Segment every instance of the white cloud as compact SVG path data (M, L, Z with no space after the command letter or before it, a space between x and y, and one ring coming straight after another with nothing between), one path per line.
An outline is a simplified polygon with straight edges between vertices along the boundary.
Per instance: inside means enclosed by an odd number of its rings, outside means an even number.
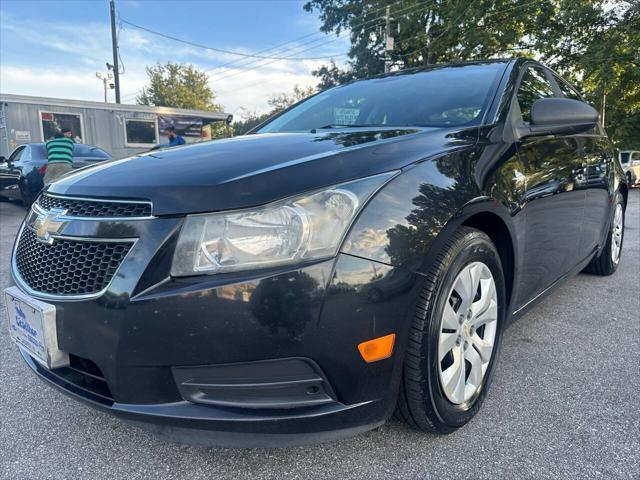
M318 81L310 72L329 60L275 61L252 59L240 59L236 56L172 42L125 25L120 34L120 50L126 73L121 78L121 96L124 103L135 103L135 96L146 83L145 65L167 62L167 52L171 52L171 61L190 63L207 72L218 103L222 104L227 112L237 114L243 106L250 111L265 112L269 110L267 100L271 95L291 91L294 85L315 85ZM41 68L35 62L45 58L18 60L0 63L0 89L5 93L92 100L103 100L102 82L95 78L95 71L105 71L105 61L111 61L110 30L108 24L94 24L86 25L25 21L3 14L2 21L3 35L8 33L24 42L71 54L77 62L59 68L53 64ZM286 50L274 55L321 56L326 52L347 51L348 41L344 38L318 38L319 42L303 45L288 45ZM223 46L227 50L250 53L241 47ZM229 63L234 62L225 68L212 68L211 64ZM323 48L303 50L322 43Z
M103 101L103 83L95 77L95 69L84 67L77 67L73 69L38 69L16 65L1 64L0 69L0 90L4 93L8 93L59 98L64 98L99 101ZM128 89L134 92L144 85L147 77L133 74L127 77ZM113 100L113 93L109 92L111 102Z
M295 84L304 87L318 84L318 79L311 75L311 71L319 66L322 62L294 62L278 61L269 65L250 70L231 69L219 74L212 72L210 76L210 85L218 97L218 102L224 105L227 111L236 114L239 109L243 107L250 111L255 111L262 113L270 110L267 100L271 95L292 91Z

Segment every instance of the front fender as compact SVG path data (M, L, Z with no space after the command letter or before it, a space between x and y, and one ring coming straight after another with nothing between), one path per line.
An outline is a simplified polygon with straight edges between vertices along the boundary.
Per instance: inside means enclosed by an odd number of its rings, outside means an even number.
M478 185L473 174L483 151L481 147L473 147L428 160L405 170L383 187L367 205L348 233L341 251L347 254L410 270L422 274L427 274L438 251L455 230L465 223L484 230L491 236L495 234L506 236L503 232L508 232L508 242L493 241L504 251L513 263L505 266L507 276L515 281L519 270L518 253L521 242L517 232L524 230L524 217L520 213L523 188L519 188L520 181L517 172L523 170L516 156L506 153L493 172L485 176L484 186Z
M469 148L431 159L409 167L383 187L366 206L350 230L341 251L348 254L395 266L404 267L416 272L424 272L424 261L435 239L445 226L473 199L481 195L470 172L477 154L476 148Z

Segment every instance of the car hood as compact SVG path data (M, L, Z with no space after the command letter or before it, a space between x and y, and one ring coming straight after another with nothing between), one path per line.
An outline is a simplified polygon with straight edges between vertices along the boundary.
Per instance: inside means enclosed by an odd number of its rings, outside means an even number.
M469 141L450 130L427 128L381 128L369 129L324 130L317 133L288 133L249 135L151 152L123 159L103 162L93 167L76 172L49 186L48 191L62 195L152 200L154 215L169 215L204 212L251 207L305 191L401 168L440 151L458 147Z

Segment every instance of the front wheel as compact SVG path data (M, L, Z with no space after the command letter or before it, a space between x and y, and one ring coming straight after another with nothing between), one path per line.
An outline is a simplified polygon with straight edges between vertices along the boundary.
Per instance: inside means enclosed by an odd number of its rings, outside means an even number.
M451 238L438 256L426 279L409 337L398 403L398 416L412 426L420 430L438 433L449 433L467 423L478 411L489 387L498 354L506 308L504 276L498 252L488 236L479 230L462 227Z
M620 262L622 247L624 236L624 217L625 213L624 204L624 200L621 194L617 192L615 198L613 216L604 248L591 261L584 270L586 272L605 276L613 274L617 269Z
M24 207L28 210L31 206L33 202L33 198L31 196L29 192L29 186L25 183L21 183L20 186L21 201Z

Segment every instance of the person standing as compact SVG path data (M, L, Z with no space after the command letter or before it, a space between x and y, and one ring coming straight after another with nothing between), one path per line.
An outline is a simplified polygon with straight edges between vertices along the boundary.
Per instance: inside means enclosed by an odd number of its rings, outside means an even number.
M72 130L68 128L64 128L61 130L63 135L67 138L69 138L73 143L77 143L75 139L74 138Z
M72 138L72 134L70 130L63 132L58 132L54 137L46 143L47 157L47 165L43 181L45 186L50 184L73 170L73 158L74 142Z
M170 125L164 129L164 134L168 139L170 143L162 145L163 148L167 146L171 147L175 146L184 145L186 142L184 138L176 133L174 126Z

